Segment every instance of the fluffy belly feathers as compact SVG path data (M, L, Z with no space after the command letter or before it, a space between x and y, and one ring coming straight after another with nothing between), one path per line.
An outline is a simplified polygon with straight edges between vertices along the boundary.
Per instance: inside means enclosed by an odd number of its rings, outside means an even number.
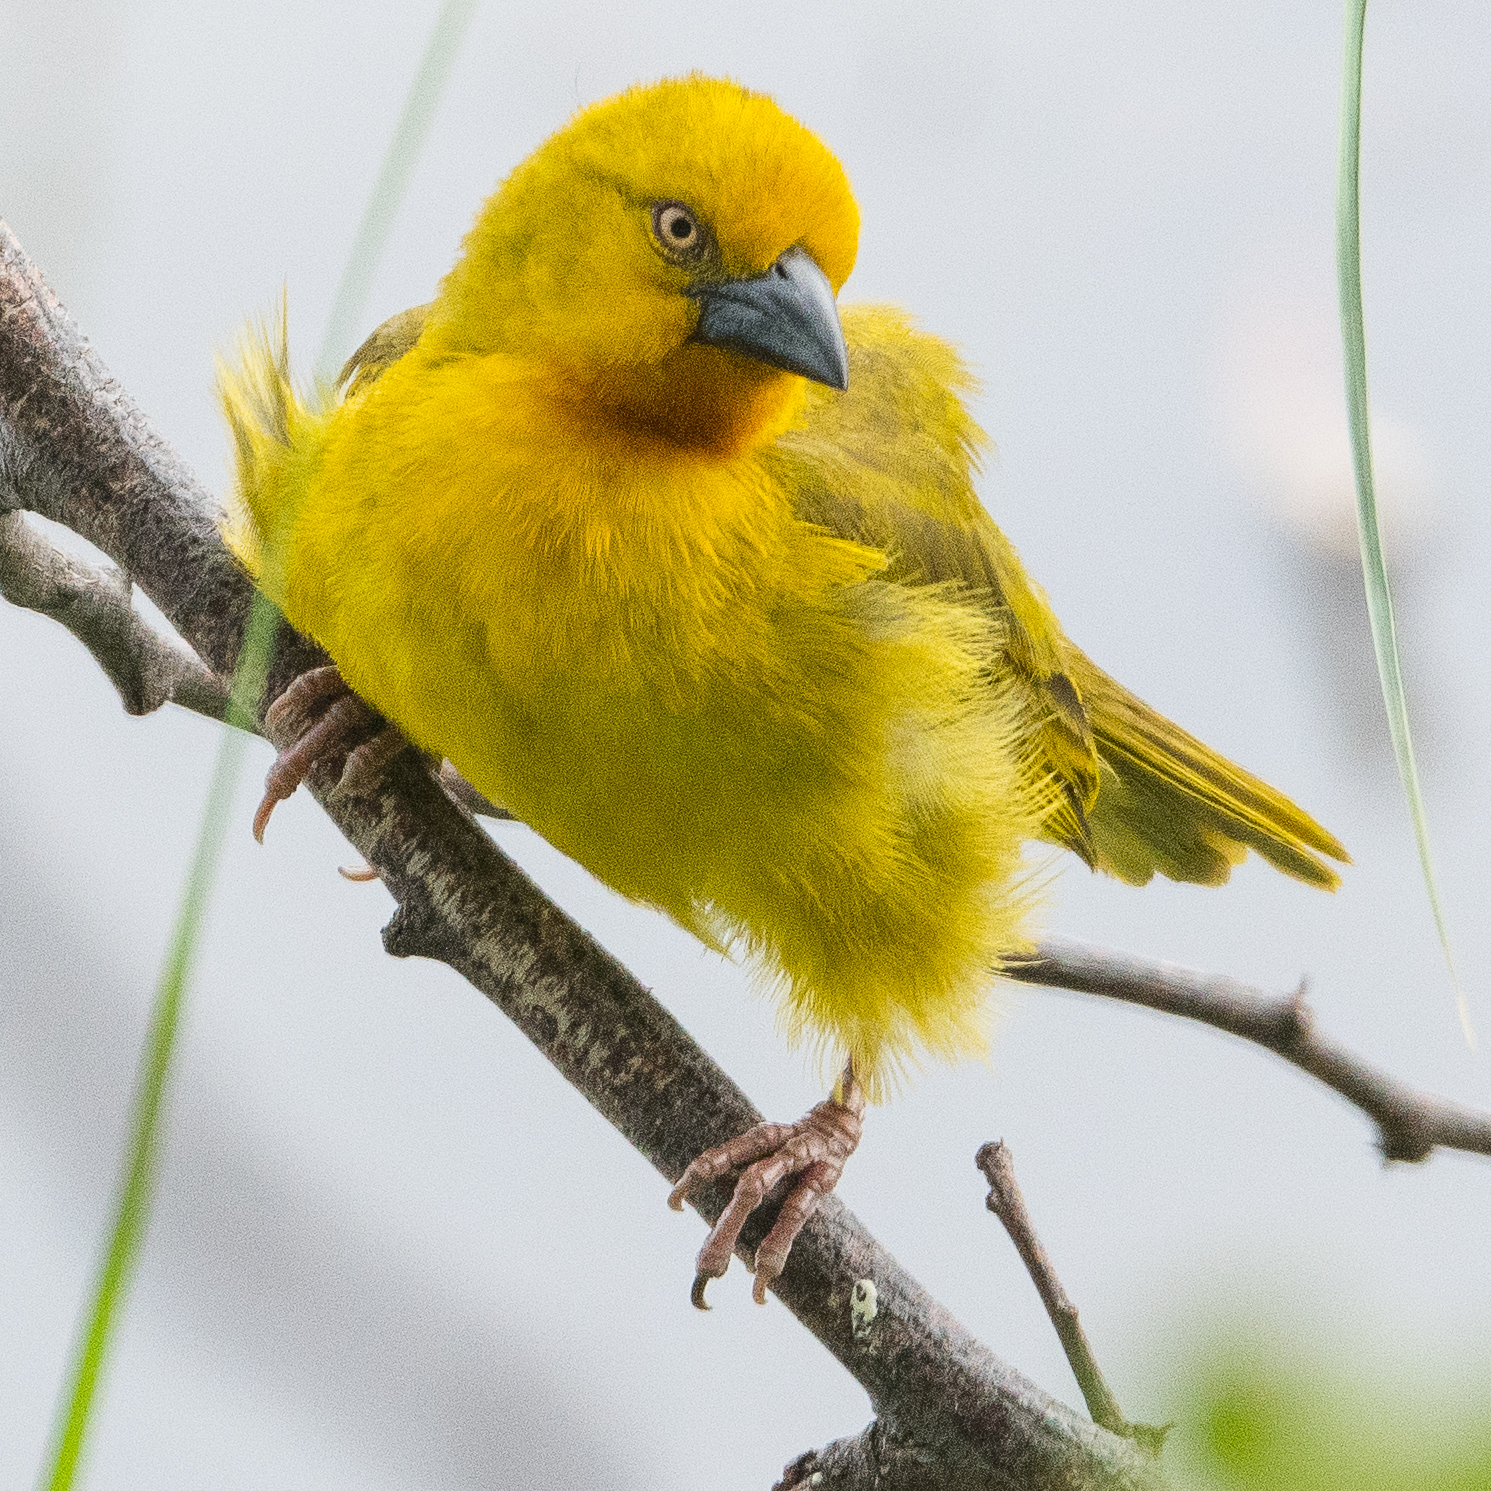
M982 994L1000 955L1019 945L1030 896L1018 846L1038 832L1045 797L1021 746L1030 729L1011 698L988 684L986 667L999 642L987 613L937 589L912 590L873 579L878 557L794 523L774 564L736 581L709 609L685 586L617 586L614 571L569 563L541 545L525 564L503 554L469 587L451 586L453 559L409 560L396 588L399 614L378 617L376 589L351 598L346 621L320 636L352 685L426 749L448 757L471 782L617 891L660 909L716 946L737 949L782 1000L785 1027L819 1041L829 1062L850 1054L874 1095L920 1047L947 1056L982 1049Z
M471 782L623 895L660 908L716 946L736 948L778 995L788 1031L809 1034L835 1062L848 1052L873 1096L922 1048L944 1057L983 1049L979 1009L999 958L1024 945L1031 894L1020 845L1039 834L1051 795L1033 756L1026 698L997 681L1000 619L969 589L882 581L885 555L798 520L764 465L560 430L532 396L498 398L478 370L419 369L417 354L391 369L365 397L328 411L288 555L287 615L326 647L350 685L425 749L448 757ZM412 413L392 420L385 399Z

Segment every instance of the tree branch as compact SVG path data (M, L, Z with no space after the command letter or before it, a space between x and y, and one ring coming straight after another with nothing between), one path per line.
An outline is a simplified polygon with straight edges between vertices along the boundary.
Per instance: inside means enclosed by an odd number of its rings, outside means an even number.
M1437 1147L1491 1155L1491 1115L1415 1090L1341 1047L1318 1030L1305 1000L1306 984L1290 995L1275 994L1224 976L1208 974L1110 949L1093 947L1062 939L1048 939L1029 959L1013 961L1002 971L1022 982L1094 994L1195 1020L1263 1046L1339 1093L1375 1122L1384 1159L1419 1163Z
M808 1452L787 1465L772 1491L938 1491L979 1481L959 1479L962 1469L946 1452L937 1452L890 1428L882 1419L873 1420L861 1434L836 1441L822 1449Z
M91 566L64 552L27 524L21 512L0 510L0 595L13 604L57 620L85 645L116 689L127 712L140 717L170 701L219 721L227 714L228 693L221 681L188 649L159 634L133 609L131 583L116 566Z
M733 1137L759 1118L747 1099L640 984L561 911L449 800L413 753L407 753L369 790L316 795L355 848L373 865L400 905L383 938L391 954L436 957L456 969L507 1013L571 1083L671 1182L700 1150ZM218 538L213 502L105 370L8 230L0 223L0 495L71 527L105 552L146 592L219 678L232 675L253 589ZM921 1485L1004 1491L1154 1491L1165 1483L1148 1457L1053 1399L993 1355L915 1283L838 1200L829 1197L798 1239L776 1292L866 1389L885 1431L916 1445L938 1472ZM322 658L312 644L285 629L271 667L267 698ZM856 1332L850 1308L856 1284L875 1283L879 1308L871 1329ZM707 1220L717 1217L729 1193L718 1185L696 1198ZM748 1258L773 1218L770 1209L746 1230L739 1252Z

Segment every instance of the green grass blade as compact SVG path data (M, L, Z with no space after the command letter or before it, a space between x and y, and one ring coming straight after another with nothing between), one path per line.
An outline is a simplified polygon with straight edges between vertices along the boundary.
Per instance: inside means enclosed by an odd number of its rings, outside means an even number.
M91 1307L75 1351L58 1421L51 1467L41 1482L50 1491L63 1491L72 1485L94 1401L95 1390L146 1225L159 1147L162 1099L175 1045L183 997L200 937L200 929L221 852L228 815L246 738L237 730L229 730L218 755L202 823L157 991L137 1082L131 1117L127 1168L117 1197L110 1242L94 1285Z
M373 273L385 247L437 105L478 0L445 0L418 68L360 224L335 298L315 368L318 379L332 381L352 348L371 288Z
M93 1286L89 1310L75 1345L57 1410L50 1463L37 1484L49 1491L66 1491L74 1482L101 1373L147 1223L159 1149L162 1103L176 1043L182 1005L215 881L247 736L232 728L222 738L196 842L155 995L132 1106L126 1164L115 1206L109 1242ZM279 621L278 611L262 597L255 598L230 696L228 720L251 723Z
M231 727L223 734L193 854L156 991L131 1111L126 1160L107 1245L59 1398L50 1456L37 1484L46 1491L68 1491L74 1484L96 1397L96 1391L146 1229L160 1145L162 1111L183 1005L219 867L234 793L244 756L246 735ZM323 344L322 360L333 354L362 313L376 260L383 248L443 86L475 5L475 0L445 0L389 147L340 285ZM259 594L252 607L230 693L229 721L251 728L281 618L274 605ZM265 555L266 565L279 562L279 554Z
M130 1149L107 1250L92 1291L92 1305L76 1350L57 1433L51 1471L41 1483L51 1491L61 1491L73 1484L98 1378L145 1230L160 1141L161 1104L174 1048L182 998L191 969L212 882L221 854L228 809L243 757L243 734L228 730L208 791L206 808L157 990L130 1119Z
M1432 860L1426 815L1412 742L1389 583L1380 538L1373 474L1361 281L1359 183L1362 62L1366 0L1347 0L1337 199L1337 264L1348 412L1357 497L1358 527L1368 613L1386 711L1400 778L1408 802L1422 872L1437 932L1455 990L1458 1012L1467 1042L1474 1048L1476 1041L1466 999L1456 969Z

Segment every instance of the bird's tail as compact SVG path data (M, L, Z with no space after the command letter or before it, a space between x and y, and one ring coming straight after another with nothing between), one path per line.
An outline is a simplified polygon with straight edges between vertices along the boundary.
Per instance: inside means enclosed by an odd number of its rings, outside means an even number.
M1324 889L1336 889L1340 878L1321 856L1349 864L1350 857L1339 841L1288 798L1210 748L1140 701L1073 647L1068 669L1082 694L1100 761L1101 783L1088 820L1096 867L1132 884L1146 884L1156 872L1176 881L1220 885L1251 848L1287 875Z
M291 494L303 487L297 468L317 442L304 440L304 427L320 412L295 389L290 372L285 298L282 294L272 317L251 322L240 335L235 360L217 359L217 396L234 438L235 482L224 532L226 543L263 585L274 565L268 562L288 537L293 505Z

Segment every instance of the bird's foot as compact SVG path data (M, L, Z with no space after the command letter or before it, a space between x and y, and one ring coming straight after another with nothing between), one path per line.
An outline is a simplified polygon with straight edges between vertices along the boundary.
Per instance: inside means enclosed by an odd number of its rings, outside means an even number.
M741 1171L731 1201L718 1219L698 1256L691 1300L698 1309L709 1309L704 1293L708 1282L725 1274L740 1233L747 1220L777 1184L789 1176L800 1177L783 1201L778 1217L756 1254L753 1298L764 1305L766 1291L781 1274L792 1245L821 1198L832 1191L861 1137L865 1096L851 1072L846 1072L837 1095L819 1103L797 1124L760 1124L729 1142L706 1151L691 1162L670 1195L669 1206L680 1211L691 1189L734 1170Z
M265 728L280 749L266 777L264 794L253 821L254 836L260 843L275 805L288 798L308 777L320 785L339 785L356 788L370 784L408 744L402 733L351 691L335 666L325 666L301 674L265 713Z

